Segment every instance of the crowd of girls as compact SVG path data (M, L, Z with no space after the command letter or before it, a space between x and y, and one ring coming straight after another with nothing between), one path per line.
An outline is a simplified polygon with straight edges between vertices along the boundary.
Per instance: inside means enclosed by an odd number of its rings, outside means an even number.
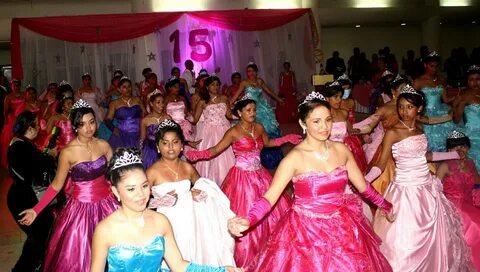
M434 52L424 59L425 73L411 84L406 79L385 71L379 77L384 95L375 114L356 124L355 101L350 98L352 83L345 75L326 85L322 92L311 92L297 107L295 75L286 61L280 80L280 90L278 95L258 76L256 64L247 65L246 79L239 81L237 72L232 75L232 86L223 88L220 78L202 70L196 79L188 62L189 78L180 78L180 68L172 69L172 77L161 84L151 70L146 70L138 97L134 93L132 80L116 72L106 97L94 86L90 74L82 75L83 86L76 91L67 83L50 84L41 100L37 99L35 88L29 86L23 95L18 81L13 82L13 91L6 99L6 128L12 132L2 134L2 148L6 140L5 163L13 180L7 199L9 209L27 235L27 241L14 271L233 271L473 271L480 269L480 211L475 183L479 183L478 168L478 116L480 68L473 66L468 70L468 89L454 98L447 95L437 74L438 56ZM282 135L274 110L262 95L267 94L277 101L277 115L282 123L297 119L304 136L293 134ZM295 145L285 158L280 148L284 144ZM48 169L56 168L50 181ZM285 188L292 183L293 195ZM268 169L275 169L273 178ZM108 111L102 110L108 101Z

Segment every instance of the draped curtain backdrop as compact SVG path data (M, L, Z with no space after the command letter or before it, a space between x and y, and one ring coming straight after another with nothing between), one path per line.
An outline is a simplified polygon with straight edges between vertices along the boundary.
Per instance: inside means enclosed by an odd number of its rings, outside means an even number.
M305 91L310 85L310 77L315 71L314 53L318 51L318 35L314 26L313 17L309 9L294 9L290 10L247 10L155 13L135 14L49 17L39 18L16 18L12 20L11 43L13 77L23 79L25 83L41 88L49 81L68 80L75 89L81 85L81 75L87 72L91 74L96 86L105 91L109 85L114 69L120 69L135 82L142 80L141 70L146 67L152 68L160 80L170 78L170 68L177 66L183 71L185 59L193 59L196 73L204 67L211 73L219 68L218 75L225 83L229 83L231 74L235 71L240 71L244 77L246 65L250 62L255 62L259 68L259 74L274 91L278 90L278 79L284 61L288 60L296 73L299 89Z

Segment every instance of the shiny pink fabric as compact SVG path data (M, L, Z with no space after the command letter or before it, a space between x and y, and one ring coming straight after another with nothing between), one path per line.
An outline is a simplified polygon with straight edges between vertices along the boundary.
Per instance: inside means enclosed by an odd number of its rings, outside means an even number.
M236 165L230 169L222 186L222 190L230 201L231 210L239 216L246 216L255 201L264 195L271 183L272 178L268 171L260 165L260 151L263 146L263 142L260 136L255 140L250 137L243 137L237 141L232 145L235 155ZM282 195L269 213L254 227L249 230L243 237L236 239L234 252L234 256L237 267L248 267L258 253L261 246L268 238L270 234L276 226L282 216L290 206L291 200L286 194Z
M381 249L392 266L394 271L422 271L426 272L437 271L471 271L470 253L463 237L463 231L460 218L452 205L443 195L441 182L430 174L425 155L427 148L427 140L424 134L405 138L392 146L392 152L396 165L396 175L384 195L385 199L391 202L397 218L393 223L389 222L378 211L374 219L374 231L379 235L383 242Z
M177 102L171 102L167 104L166 109L167 114L172 117L173 120L181 126L184 136L186 140L190 141L194 140L194 133L192 124L185 118L185 104L182 100Z
M58 127L62 130L61 131L57 139L57 145L58 151L59 151L72 140L76 137L75 136L70 120L59 120L56 125Z
M294 177L293 182L295 194L295 200L293 205L269 239L266 245L262 248L258 257L247 271L301 272L306 271L378 271L386 272L391 271L390 265L379 250L380 240L373 231L370 225L362 213L361 201L355 194L343 194L349 178L345 167L341 166L330 172L308 172Z
M358 166L363 173L365 173L367 169L367 161L362 146L361 142L357 136L352 136L348 135L347 128L347 122L343 121L344 122L334 122L332 126L331 133L329 139L333 141L342 142L348 147L353 154Z
M472 160L466 160L466 170L461 170L459 167L459 161L447 161L450 175L443 179L443 190L445 195L454 205L462 219L465 240L470 248L472 255L472 261L477 271L480 271L480 207L474 207L472 199L472 192L475 182L475 177L476 169Z

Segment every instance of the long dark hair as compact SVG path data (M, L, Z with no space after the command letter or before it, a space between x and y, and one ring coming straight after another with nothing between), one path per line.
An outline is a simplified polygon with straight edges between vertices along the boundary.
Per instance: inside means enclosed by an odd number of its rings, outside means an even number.
M208 103L210 100L210 95L208 91L208 86L212 84L216 81L221 85L221 83L220 79L216 76L210 76L204 80L204 86L201 91L200 94L201 99L205 101L205 103Z

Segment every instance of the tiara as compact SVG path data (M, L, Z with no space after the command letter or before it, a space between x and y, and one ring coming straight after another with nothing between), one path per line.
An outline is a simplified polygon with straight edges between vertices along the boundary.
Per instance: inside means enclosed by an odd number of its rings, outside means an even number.
M248 62L247 66L250 65L256 65L256 63L252 61L251 61L249 62Z
M81 99L79 99L79 100L75 102L71 109L74 110L74 109L85 108L91 108L91 107L85 100Z
M59 86L70 85L70 83L65 80L62 80L59 85Z
M391 71L387 70L385 70L382 75L381 78L382 76L382 78L390 75L394 75Z
M124 79L129 80L131 80L126 76L125 75L121 77L120 80L121 81L122 80L126 80Z
M157 131L164 128L169 127L173 128L177 127L177 124L171 120L170 119L166 119L160 123L157 128Z
M318 92L317 92L314 91L309 94L308 94L304 100L300 105L301 105L313 100L318 100L327 101L325 97L321 94Z
M82 75L82 77L86 76L90 76L90 73L86 72Z
M250 100L254 100L253 96L250 94L248 93L246 94L241 98L235 102L235 104L241 101L248 100L248 99Z
M348 76L344 73L345 74L342 74L338 79L337 77L337 81L342 80L350 80Z
M399 81L404 79L399 75L401 74L397 74L397 75L393 81L391 82L394 82Z
M448 139L454 139L465 138L466 136L466 135L458 131L455 130L449 134L447 138Z
M30 84L28 84L25 89L34 88L34 86Z
M341 86L339 82L338 81L334 81L332 82L325 87Z
M467 73L476 72L480 71L480 66L474 65L472 65L468 68Z
M205 69L201 69L198 75L198 76L207 75L208 75L208 71Z
M427 56L428 57L439 57L439 54L435 51L430 52Z
M154 91L150 93L150 96L153 96L158 94L162 94L162 93L159 89L155 89Z
M423 96L414 89L411 85L408 84L404 86L401 91L401 94L405 93L417 95L421 97L423 100Z
M119 156L118 159L115 160L114 164L111 169L112 170L114 170L118 168L134 164L143 164L142 161L139 156L134 153L131 153L127 151L124 151L123 155Z

